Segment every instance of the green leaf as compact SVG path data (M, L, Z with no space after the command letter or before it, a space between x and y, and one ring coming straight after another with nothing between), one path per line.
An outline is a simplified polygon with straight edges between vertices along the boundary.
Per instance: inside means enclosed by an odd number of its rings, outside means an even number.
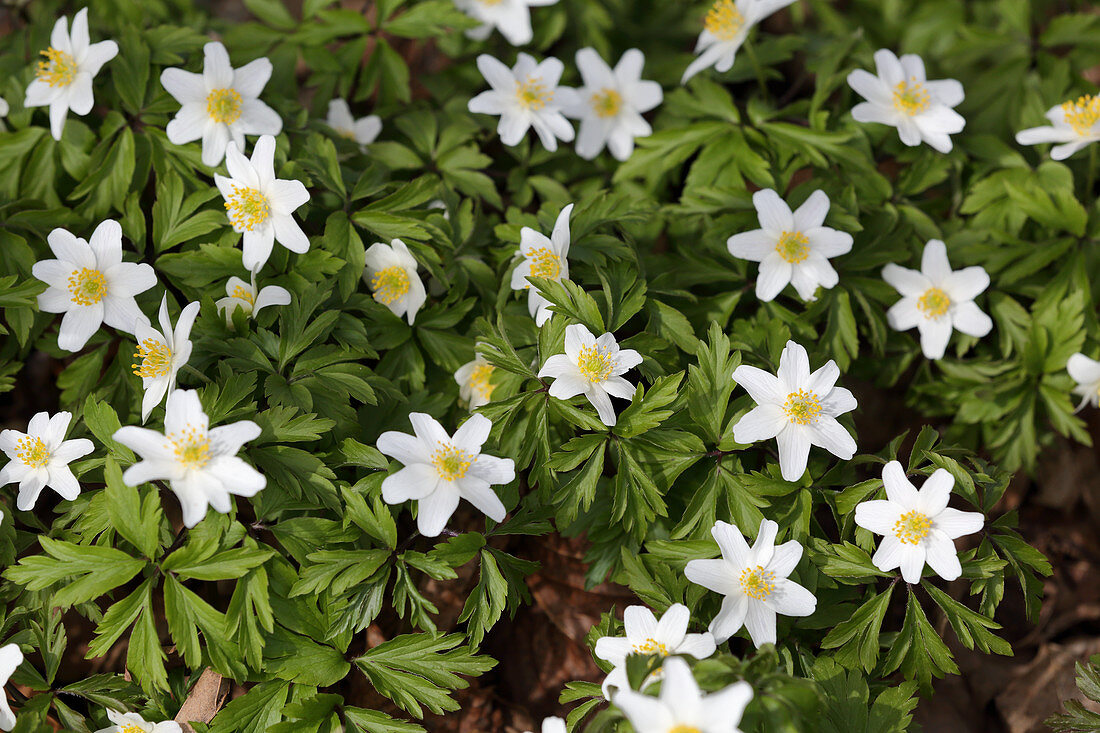
M476 655L466 646L460 646L463 637L459 634L419 633L398 636L371 649L354 661L377 691L417 718L423 717L423 706L437 714L457 710L460 706L447 692L467 687L469 683L458 675L479 675L495 666L496 662L490 658Z

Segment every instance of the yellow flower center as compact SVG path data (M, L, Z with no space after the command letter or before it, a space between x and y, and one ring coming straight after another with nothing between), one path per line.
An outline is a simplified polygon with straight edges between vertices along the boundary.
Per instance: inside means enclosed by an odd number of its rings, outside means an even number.
M577 365L583 376L591 382L596 383L606 381L614 369L616 360L609 354L601 350L596 346L587 346L582 348L578 357Z
M707 14L704 23L706 30L716 37L723 41L729 41L733 40L746 23L744 17L733 0L717 0Z
M222 88L213 90L207 96L206 101L208 117L219 123L232 124L241 117L243 105L241 96L234 88Z
M120 733L146 733L143 729L136 724L133 723L129 723L122 727Z
M472 456L452 445L440 442L439 447L432 455L432 462L441 478L448 481L453 481L465 476L472 463L476 461L476 456Z
M679 724L668 730L668 733L703 733L701 729L689 725Z
M188 425L184 430L179 433L168 436L169 441L173 444L176 460L187 468L202 468L211 458L210 452L211 444L206 432Z
M492 7L500 4L504 0L479 0L480 4L486 6Z
M45 82L51 87L66 86L72 83L77 71L77 63L71 54L51 47L39 53L47 59L38 63L36 74L37 78Z
M541 277L553 280L557 280L561 274L561 258L548 248L543 247L533 250L528 257L530 264L530 275L536 277Z
M553 91L546 89L540 78L529 76L525 82L516 82L516 98L522 108L535 111L543 109L549 101L553 100Z
M604 88L591 96L590 101L597 116L601 118L609 118L617 116L621 109L623 100L621 95L618 91L608 88Z
M410 279L406 270L398 264L376 272L372 277L371 286L375 300L384 304L388 305L407 294L410 288Z
M931 518L922 513L914 510L901 515L894 525L894 532L897 538L903 543L916 545L929 535L932 524Z
M1085 136L1092 134L1093 128L1100 119L1100 96L1084 95L1074 101L1067 102L1061 105L1063 111L1065 122L1069 124L1078 135Z
M270 203L266 197L259 189L233 186L233 192L224 204L231 222L235 228L252 231L267 220L271 214Z
M908 82L904 81L898 83L893 94L893 104L898 111L910 116L914 116L927 110L930 104L930 95L925 86L912 77Z
M935 287L927 289L924 293L918 300L917 305L919 310L929 319L936 319L944 315L948 310L951 304L949 296L941 289Z
M670 651L664 643L659 642L651 638L640 644L634 644L633 649L636 653L650 655L656 654L662 657L668 656Z
M29 436L25 436L18 441L16 445L15 452L18 459L28 466L38 468L45 466L50 457L50 452L40 438Z
M71 297L71 301L79 305L92 305L101 301L107 292L107 285L105 276L98 270L87 268L81 268L71 274L68 280L68 287Z
M811 251L808 238L802 232L796 231L793 232L783 231L776 245L776 250L785 261L793 264L801 262L807 258Z
M494 370L494 366L485 362L474 367L470 374L468 381L469 387L481 394L487 400L491 398L491 395L496 385L491 384L490 380Z
M232 292L232 297L245 301L250 305L254 305L255 301L255 296L251 290L240 286L235 286Z
M823 410L820 400L814 392L800 389L796 392L790 393L783 408L786 415L790 422L801 425L807 425L813 423L819 417Z
M762 601L767 599L775 589L774 581L775 577L774 572L766 571L762 566L758 565L754 568L745 568L740 574L740 583L744 593L751 598Z
M133 367L133 373L139 377L148 378L153 378L167 375L170 371L172 358L172 353L168 346L163 342L152 339L144 339L139 346L133 357L141 363L135 363Z

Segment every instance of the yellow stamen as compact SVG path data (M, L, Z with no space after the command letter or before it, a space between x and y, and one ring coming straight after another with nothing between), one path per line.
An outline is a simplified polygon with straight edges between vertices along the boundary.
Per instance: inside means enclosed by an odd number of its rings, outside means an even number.
M1065 122L1069 124L1078 135L1083 136L1093 134L1093 128L1100 119L1100 96L1084 95L1074 101L1070 101L1061 105Z
M767 599L775 589L774 581L775 577L774 572L766 571L762 566L758 565L754 568L745 568L740 575L740 583L744 593L751 598L762 601Z
M551 249L543 247L535 249L527 256L530 263L530 275L536 277L541 277L553 280L558 280L562 270L560 257L554 253Z
M781 256L786 261L793 264L804 261L809 255L811 250L809 245L809 241L805 234L797 231L793 232L783 231L776 245L776 250Z
M517 82L515 94L520 105L526 109L537 111L543 109L549 101L553 100L553 91L547 89L542 82L541 78L529 76L525 82Z
M898 111L910 116L914 116L927 110L930 105L931 97L925 86L913 77L908 82L904 81L898 83L893 94L893 104Z
M621 109L623 100L621 95L618 91L608 88L604 88L599 92L595 93L591 96L590 101L597 116L601 118L609 118L617 116Z
M39 53L47 59L38 63L36 74L37 78L45 82L52 87L67 86L72 83L77 71L77 65L72 55L63 51L51 47Z
M494 369L493 365L487 363L483 363L474 367L469 376L468 381L469 387L478 392L483 398L487 400L491 399L491 395L496 386L490 382Z
M121 729L120 733L146 733L143 729L136 724L132 723L128 723Z
M233 192L224 204L231 222L235 228L251 231L265 222L271 215L270 203L265 195L259 189L233 186Z
M492 7L500 4L504 0L479 0L480 4L486 6Z
M388 305L406 295L410 288L410 279L406 270L398 264L376 272L372 277L371 284L374 299L379 302Z
M894 525L894 532L896 536L902 543L911 544L917 544L929 535L932 524L931 519L924 514L914 510L901 515Z
M432 462L441 478L448 481L453 481L465 476L472 463L476 461L476 456L472 456L450 444L446 444L441 441L438 448L432 455Z
M71 297L71 301L79 305L92 305L101 301L107 292L107 284L105 276L98 270L87 268L81 268L71 274L68 280L68 287Z
M679 724L670 729L668 733L703 733L701 729L689 725Z
M744 17L733 0L717 0L707 14L704 23L706 30L716 37L723 41L730 41L734 39L746 23Z
M232 297L245 301L251 305L254 305L255 297L251 290L240 286L235 286L232 293Z
M591 382L596 383L606 381L610 376L616 365L616 360L608 353L601 350L596 346L584 346L579 353L577 365L583 376Z
M948 295L941 289L935 287L927 289L924 293L918 300L917 305L919 310L929 319L937 319L947 313L951 305L951 301Z
M206 433L192 426L188 426L179 433L168 436L168 440L173 444L176 460L187 468L202 468L210 459L211 443Z
M814 392L801 389L789 394L783 409L790 422L801 425L807 425L815 422L823 411L820 400Z
M207 96L206 101L208 117L219 123L231 124L237 121L241 116L243 109L242 97L234 88L222 88L211 91Z
M139 346L133 357L141 363L134 362L133 373L138 376L145 378L153 378L168 375L171 369L172 353L168 346L164 342L153 339L144 339Z
M15 448L15 452L18 459L28 466L38 468L45 466L49 460L50 456L50 452L40 438L29 436L25 436L18 441Z
M670 651L664 643L659 642L651 638L640 644L634 644L633 649L636 653L650 655L656 654L663 657L668 656Z

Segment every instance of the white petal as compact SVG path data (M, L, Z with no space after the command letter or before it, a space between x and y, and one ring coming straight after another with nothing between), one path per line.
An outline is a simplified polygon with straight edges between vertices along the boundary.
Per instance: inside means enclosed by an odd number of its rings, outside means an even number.
M794 582L784 578L778 578L774 580L775 589L768 597L766 603L778 613L786 616L801 617L812 615L816 609L817 599L809 590Z
M748 444L776 437L790 422L781 406L773 403L767 403L758 406L743 416L733 427L733 437L736 442L742 444Z
M419 531L426 537L434 537L439 535L456 509L460 498L457 488L449 486L447 482L441 482L438 489L429 496L419 500L417 520Z
M827 450L834 455L844 460L850 460L857 450L857 446L853 437L833 417L823 416L815 424L808 426L812 443Z
M757 648L769 643L775 644L776 638L776 612L764 603L750 599L748 603L745 625L754 644Z
M943 357L952 333L952 319L945 317L935 319L925 319L918 324L921 340L922 351L927 358L935 360Z
M896 523L902 513L897 504L884 500L871 500L862 502L856 506L855 515L855 521L857 525L874 533L885 536L892 535Z
M899 506L901 511L908 511L916 508L919 504L920 498L917 490L907 477L901 463L895 460L889 462L883 467L882 476L883 483L889 500Z
M979 338L988 334L992 329L993 323L990 317L971 301L958 304L952 312L952 324L954 328L965 334Z
M953 539L975 533L980 531L984 525L984 516L977 512L966 512L951 508L946 508L933 518L933 526L949 538Z
M729 564L725 560L715 559L699 559L689 561L685 567L685 577L691 582L724 595L740 593L740 585ZM719 636L712 623L711 631L715 631L715 637Z
M765 230L771 232L793 231L795 227L793 215L789 207L773 189L765 189L754 193L753 198L753 203L756 209L761 227Z
M933 571L942 578L949 581L957 579L961 574L961 565L954 546L950 540L937 532L933 531L927 539L922 543L926 552L926 562Z
M777 242L774 236L769 234L764 229L759 229L736 234L727 239L727 248L732 256L751 261L759 262L776 250Z
M411 499L416 500L424 499L437 491L440 480L438 472L432 465L425 463L413 463L386 477L382 485L382 492L383 500L389 504L398 504Z
M710 622L709 629L717 643L722 643L738 632L745 623L749 602L748 597L738 592L738 595L731 595L724 598L719 614Z

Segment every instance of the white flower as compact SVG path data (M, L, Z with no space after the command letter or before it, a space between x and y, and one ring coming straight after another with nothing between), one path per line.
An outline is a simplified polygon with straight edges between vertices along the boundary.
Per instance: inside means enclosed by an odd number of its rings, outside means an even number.
M1051 108L1045 115L1053 125L1026 129L1017 133L1016 142L1022 145L1033 145L1043 143L1061 143L1050 150L1051 159L1064 160L1089 144L1100 140L1100 96L1084 95L1073 101L1069 101Z
M134 296L153 287L158 280L150 264L122 262L122 230L117 221L106 220L95 229L89 241L76 237L65 229L58 228L51 231L46 240L57 259L38 261L32 268L33 275L50 286L38 298L39 310L50 313L64 313L58 336L58 347L70 351L79 351L103 323L122 331L133 333L136 323L142 316Z
M632 400L635 388L621 375L642 362L642 356L633 349L620 350L613 334L606 333L597 338L583 325L571 324L565 330L564 354L550 356L538 373L538 378L549 377L555 379L549 390L549 396L564 400L583 393L595 408L602 422L609 427L616 425L617 417L609 396Z
M664 97L661 87L657 82L641 79L645 58L639 49L630 49L624 53L613 71L593 48L583 48L576 53L576 61L584 83L583 87L577 90L577 105L563 109L565 116L581 120L576 147L578 155L587 160L593 159L607 146L613 156L620 161L626 161L634 151L634 138L652 135L652 129L642 115L658 106Z
M486 40L494 28L498 29L511 45L516 46L524 45L530 42L533 36L529 7L534 6L547 6L556 4L559 0L455 0L455 5L463 12L482 23L481 26L465 31L468 38L480 41Z
M472 415L451 437L431 415L413 412L409 416L415 435L391 431L384 432L377 440L378 450L402 463L405 467L384 479L382 486L383 500L389 504L398 504L408 500L418 500L417 522L420 533L429 537L438 536L457 507L461 497L465 499L496 522L502 521L507 513L503 503L490 487L495 484L506 484L515 479L514 461L481 454L482 446L489 436L492 425L490 420L479 414Z
M610 688L629 689L625 664L629 654L659 655L663 663L666 657L685 654L700 659L709 658L716 650L715 640L709 632L698 634L687 633L690 616L689 610L683 604L672 604L658 621L650 609L640 606L629 606L624 613L624 625L625 637L603 637L597 640L594 651L596 656L612 664L614 668L602 684L605 698L611 699ZM644 686L657 680L658 676L654 674L645 680Z
M791 4L795 0L715 0L704 21L704 30L700 33L694 52L699 55L689 66L683 75L681 83L685 84L697 73L712 66L721 74L733 67L736 55L752 27L773 13Z
M0 98L0 117L6 117L10 110L8 102L1 97Z
M91 441L83 438L65 441L65 436L72 417L70 412L61 411L51 417L45 412L39 412L30 419L26 433L8 429L0 432L0 448L10 460L0 471L0 486L18 482L17 508L23 512L33 508L43 487L49 487L66 500L75 500L80 492L80 485L68 466L69 463L92 452L95 447Z
M807 352L801 345L789 340L782 353L777 376L750 365L741 365L733 373L733 379L746 390L758 406L743 416L734 427L734 440L738 443L747 444L776 437L778 446L782 478L788 481L797 481L805 473L810 445L816 445L845 460L850 459L856 451L856 442L835 418L856 408L856 400L849 390L835 385L840 370L832 359L811 374Z
M731 236L727 241L728 251L735 257L761 263L756 288L757 299L765 302L773 300L789 282L804 301L814 301L817 287L832 288L838 283L838 275L827 260L851 251L853 239L850 234L823 226L830 204L828 196L822 191L814 191L794 213L773 189L755 192L752 199L762 228Z
M778 524L766 519L761 521L756 540L750 549L737 526L718 520L711 531L721 551L722 558L693 560L685 566L685 576L692 582L725 596L719 613L711 622L709 627L717 643L724 642L744 626L756 647L776 641L776 615L802 617L812 615L816 608L816 598L810 591L788 578L800 560L804 548L794 540L775 546Z
M908 146L917 146L923 141L941 153L951 152L952 146L950 135L961 132L966 124L964 118L952 109L964 100L964 92L961 83L953 79L926 81L924 64L919 56L911 54L903 55L900 59L888 49L881 49L874 54L877 76L863 70L852 70L847 79L849 86L867 100L856 105L852 110L852 117L859 122L880 123L896 127L902 142Z
M1081 353L1075 353L1069 357L1067 364L1068 374L1078 383L1072 392L1083 397L1076 411L1083 409L1086 405L1097 406L1100 402L1100 361L1093 360Z
M48 49L39 53L46 58L38 63L36 78L27 86L24 107L49 106L51 133L55 140L61 139L67 114L70 109L78 115L84 116L92 109L94 102L92 80L103 65L117 55L118 47L115 41L109 40L91 44L88 29L87 8L83 8L74 16L70 35L65 17L58 18L53 28Z
M529 311L539 328L554 314L549 308L550 302L536 288L532 287L527 278L531 276L546 278L558 282L569 278L568 254L570 246L570 235L569 220L574 204L569 204L560 211L550 238L529 227L522 227L519 253L524 258L512 272L511 287L515 290L528 290Z
M243 234L243 264L250 272L258 272L270 257L275 240L291 251L300 254L309 250L310 241L292 216L292 212L310 200L310 195L301 181L294 179L276 179L274 169L275 138L264 134L257 142L250 160L243 155L234 142L230 141L225 154L229 177L214 174L215 183L223 196L229 220L234 230Z
M0 648L0 688L5 686L14 672L22 663L24 659L22 652L17 644L12 643ZM0 730L11 731L16 723L16 717L11 710L6 695L0 692Z
M489 402L496 386L491 380L495 367L487 361L480 354L476 354L475 359L461 366L454 374L455 381L459 385L460 399L468 404L471 411Z
M712 694L702 695L687 663L679 657L666 661L664 679L658 698L630 690L622 690L612 699L633 726L636 733L740 733L738 725L753 694L751 686L743 680Z
M906 476L901 464L893 460L884 466L882 477L887 499L865 501L856 506L855 519L857 525L884 537L871 561L881 570L890 571L899 567L906 583L915 584L920 582L925 563L944 580L956 580L961 574L961 566L953 543L953 539L980 531L984 523L984 516L977 512L965 512L947 507L955 478L941 467L930 475L920 490L916 489Z
M416 314L426 301L426 291L423 283L417 273L418 263L401 239L393 239L390 245L375 242L365 253L365 264L364 279L368 281L375 300L384 305L398 317L405 316L411 326L414 322Z
M920 272L889 263L883 268L882 277L904 297L887 311L888 324L897 331L904 331L915 327L919 330L923 354L930 359L939 359L943 357L953 329L974 337L983 337L992 330L992 321L972 300L985 290L991 281L983 267L973 266L952 272L947 256L945 245L941 240L929 240L923 251Z
M565 721L558 717L548 717L543 720L541 727L541 733L567 733L567 729ZM527 733L531 733L529 730Z
M266 486L266 478L236 455L244 443L259 437L261 429L255 422L244 420L212 429L195 390L176 390L167 399L164 422L165 434L134 426L121 427L114 435L114 439L138 453L142 460L127 469L123 476L124 482L132 487L153 480L166 480L182 505L184 525L191 528L204 518L208 505L222 513L228 513L232 507L230 495L252 497Z
M251 272L250 284L235 276L229 278L226 285L226 297L218 299L215 303L217 310L223 313L228 324L232 325L232 314L238 307L247 315L255 318L261 309L275 305L288 305L291 301L291 295L286 289L275 285L266 286L258 291L256 284L256 272Z
M471 112L501 116L497 130L503 144L513 147L519 143L532 126L547 151L556 151L558 138L565 142L571 142L576 132L561 111L577 105L577 95L574 89L557 86L564 68L562 62L555 58L548 58L539 63L528 54L519 53L515 67L511 70L498 60L486 54L479 55L477 59L478 68L492 88L470 100L468 107Z
M173 721L167 721L156 723L147 721L140 715L136 713L120 713L107 708L107 717L114 724L99 730L95 733L183 733L180 725Z
M142 378L144 393L142 404L142 423L146 420L154 407L168 394L170 396L175 384L177 372L190 358L192 347L189 335L200 308L199 302L192 302L182 309L175 328L171 328L166 295L162 299L159 313L160 331L152 327L144 317L137 322L135 331L138 347L134 355L133 373Z
M224 44L210 41L204 47L204 68L202 74L188 72L180 68L169 68L162 71L161 82L166 91L181 104L180 110L166 128L167 137L172 144L182 145L202 138L202 163L211 167L219 165L225 157L229 141L235 142L239 151L245 150L245 135L279 135L283 124L277 113L258 98L271 76L273 64L266 58L259 58L234 71Z
M327 120L327 124L341 136L356 142L361 145L367 145L373 142L381 132L382 126L380 118L376 115L371 115L355 120L345 99L334 99L329 102Z

